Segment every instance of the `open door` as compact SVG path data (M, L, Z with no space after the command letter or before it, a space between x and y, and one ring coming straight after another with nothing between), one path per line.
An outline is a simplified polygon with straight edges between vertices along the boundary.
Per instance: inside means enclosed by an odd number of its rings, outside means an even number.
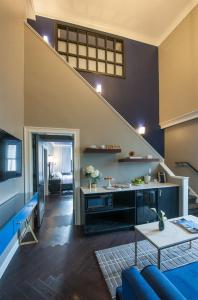
M37 217L36 224L39 228L41 225L43 220L45 209L45 170L44 161L45 163L44 155L45 157L44 148L44 144L42 139L38 134L34 134L33 137L33 168L34 172L33 177L33 186L34 192L38 192L39 194L39 199L37 211Z

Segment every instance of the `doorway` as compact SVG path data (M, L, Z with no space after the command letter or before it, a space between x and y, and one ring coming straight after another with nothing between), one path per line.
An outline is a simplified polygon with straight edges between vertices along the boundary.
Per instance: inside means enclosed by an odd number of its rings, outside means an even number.
M72 196L72 210L74 210L74 225L81 225L80 212L80 170L79 135L79 129L58 129L25 127L25 135L24 139L25 149L25 192L32 192L39 191L44 200L41 199L41 208L39 220L40 224L42 223L43 215L43 204L45 212L45 201L47 198L61 197ZM43 162L38 162L43 159Z
M46 207L46 201L54 201L58 202L59 199L62 203L67 202L67 205L64 205L65 213L66 215L70 215L70 222L72 223L67 225L72 225L73 219L73 192L74 182L73 167L74 163L73 156L73 149L74 139L73 135L68 136L66 135L58 135L38 134L32 134L33 156L33 191L39 193L39 199L37 219L37 226L40 227L42 223Z

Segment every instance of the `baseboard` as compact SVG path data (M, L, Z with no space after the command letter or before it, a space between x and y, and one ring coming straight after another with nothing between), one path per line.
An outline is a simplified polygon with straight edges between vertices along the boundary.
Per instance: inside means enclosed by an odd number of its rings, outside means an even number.
M17 250L19 246L19 244L18 239L14 244L10 251L6 257L0 268L0 278L2 277L5 271L13 257Z

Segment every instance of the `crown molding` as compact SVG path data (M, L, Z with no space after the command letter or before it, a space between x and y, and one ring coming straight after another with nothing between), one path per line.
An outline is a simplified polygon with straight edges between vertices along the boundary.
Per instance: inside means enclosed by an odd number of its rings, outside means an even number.
M111 26L106 24L105 25L99 24L95 24L85 21L87 20L76 18L72 15L68 15L66 20L62 18L61 17L59 21L65 22L82 26L104 32L116 35L137 41L155 46L160 46L163 42L175 29L182 21L192 10L198 3L198 0L195 0L188 5L186 7L177 17L166 30L162 33L160 37L156 38L151 38L150 36L131 31L126 29L115 26ZM52 14L48 14L37 11L36 10L36 15L43 17L49 18L54 20L58 20L56 16Z
M198 0L194 0L193 2L188 5L187 6L177 17L172 23L165 31L158 40L157 45L158 46L160 46L166 39L176 28L187 16L197 5L198 4Z
M185 114L184 114L174 118L170 119L166 121L160 122L160 125L161 129L165 129L165 128L169 127L185 122L195 119L197 119L198 117L198 110L196 110L189 113Z
M159 46L158 40L151 38L148 36L139 34L136 32L131 32L130 30L126 30L122 28L114 26L103 25L99 24L95 24L87 22L84 20L80 20L75 18L71 16L68 16L66 20L62 18L61 17L58 21L64 22L80 26L87 28L89 28L106 33L112 34L118 36L136 41L147 44L155 46ZM36 15L42 17L43 17L51 19L56 20L58 19L54 15L50 14L43 13L36 11Z

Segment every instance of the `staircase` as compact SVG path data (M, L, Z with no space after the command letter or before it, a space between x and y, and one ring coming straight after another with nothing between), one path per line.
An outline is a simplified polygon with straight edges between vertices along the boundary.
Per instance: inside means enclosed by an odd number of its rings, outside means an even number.
M190 191L189 193L189 214L193 215L198 216L198 198L195 194L194 196Z

